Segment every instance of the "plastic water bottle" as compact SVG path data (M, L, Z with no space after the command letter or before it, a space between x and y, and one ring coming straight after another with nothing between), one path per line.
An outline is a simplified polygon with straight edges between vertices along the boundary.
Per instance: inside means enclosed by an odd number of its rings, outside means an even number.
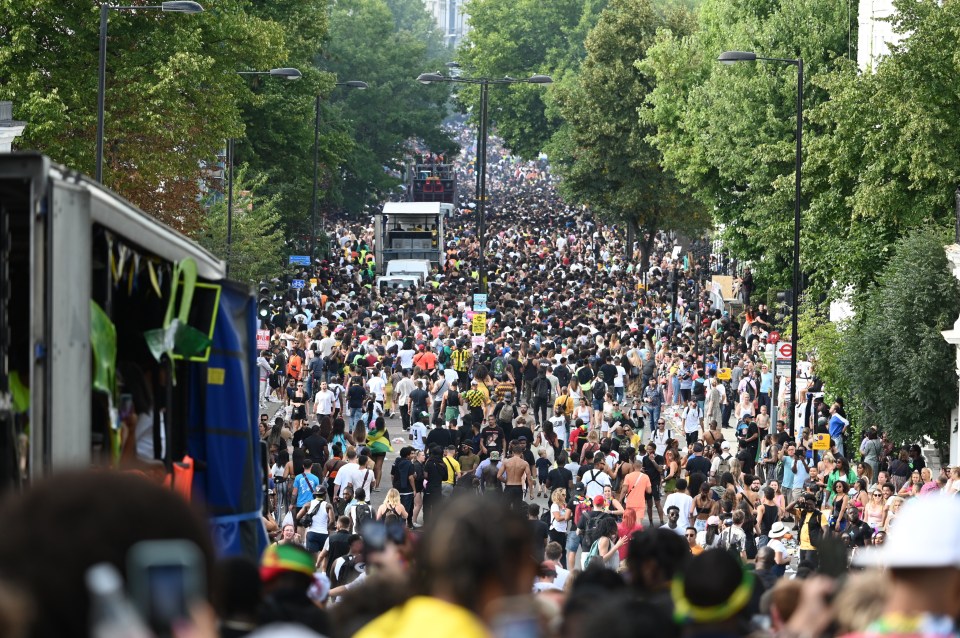
M85 575L86 584L91 598L90 633L91 638L153 638L151 633L125 594L122 578L116 568L108 563L100 563L89 568Z

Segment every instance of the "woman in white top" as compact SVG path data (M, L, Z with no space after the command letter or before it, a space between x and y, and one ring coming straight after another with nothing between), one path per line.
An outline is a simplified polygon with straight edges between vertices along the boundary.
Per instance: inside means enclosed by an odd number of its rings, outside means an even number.
M566 542L569 525L569 521L572 519L573 513L567 506L566 500L567 496L566 489L562 488L555 489L551 495L550 518L550 524L548 532L549 540L557 542L564 548L566 548ZM561 564L565 567L566 559L566 552L561 555Z
M746 414L753 416L755 413L753 402L750 400L748 392L741 392L739 401L734 408L734 413L737 420L741 422Z

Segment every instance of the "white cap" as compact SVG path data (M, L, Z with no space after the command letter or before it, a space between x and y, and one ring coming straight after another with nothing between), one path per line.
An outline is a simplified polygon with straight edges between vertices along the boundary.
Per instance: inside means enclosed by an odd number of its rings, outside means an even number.
M730 448L730 444L727 442L723 442L721 445L721 449L724 450L729 450Z
M896 518L884 545L874 549L868 549L857 554L854 561L855 565L894 568L931 568L954 567L960 569L960 520L960 498L939 494L932 494L911 499L905 504Z

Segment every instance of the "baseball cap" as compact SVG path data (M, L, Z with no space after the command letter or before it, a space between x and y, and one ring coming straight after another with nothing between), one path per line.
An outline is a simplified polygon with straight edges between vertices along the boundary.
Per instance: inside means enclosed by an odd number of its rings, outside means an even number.
M492 451L489 456L490 461L499 461L501 457L500 452L498 451Z
M937 494L910 499L901 509L884 545L858 552L854 560L855 565L894 568L933 568L952 567L960 569L960 527L956 524L960 517L960 501L955 497Z
M721 445L721 449L724 450L729 450L730 448L730 444L727 442L723 442Z
M707 526L713 525L718 526L722 523L719 517L715 515L708 517L707 522Z
M603 496L602 495L598 495L593 498L593 502L594 506L602 506L605 504L605 500Z
M261 557L260 570L261 581L267 582L284 572L295 572L313 576L315 567L313 557L300 546L289 544L283 545L270 545Z

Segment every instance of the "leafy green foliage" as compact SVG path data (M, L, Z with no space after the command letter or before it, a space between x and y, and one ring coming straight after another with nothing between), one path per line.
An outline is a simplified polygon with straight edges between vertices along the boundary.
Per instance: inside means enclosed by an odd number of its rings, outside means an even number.
M568 200L589 205L612 221L630 224L652 236L660 228L703 229L708 219L699 204L682 192L674 176L662 167L662 156L646 139L655 132L654 126L639 121L638 112L652 87L652 78L635 68L635 62L643 57L660 28L683 34L691 28L691 16L685 9L663 14L648 0L611 0L586 41L587 56L576 77L566 80L557 88L556 99L566 124L549 148L553 163L562 176L561 191Z
M452 152L456 146L439 128L446 113L448 86L424 86L413 81L419 74L442 67L452 54L442 43L442 37L419 0L339 0L330 10L330 39L324 50L319 64L343 81L356 79L367 82L370 88L362 91L339 89L331 93L326 101L340 123L341 130L355 144L347 151L342 169L342 193L334 195L347 211L356 212L382 199L385 193L400 184L396 176L411 139L419 139L434 152Z
M833 72L838 59L848 55L851 19L854 33L856 15L848 16L846 4L827 0L786 0L782 2L747 0L705 0L700 7L697 30L687 38L664 31L640 66L657 83L648 100L650 108L640 115L657 129L650 141L663 153L665 167L674 171L684 186L714 212L715 221L723 225L723 237L730 250L741 259L752 262L758 287L789 287L791 274L797 80L795 69L778 63L743 63L727 67L715 61L724 50L753 50L760 56L804 59L806 80L804 90L806 112L828 98L815 80L819 75ZM801 253L805 271L809 271L819 253L820 230L805 222ZM817 130L807 126L804 133L807 142L817 137Z
M457 58L467 76L498 78L506 76L521 79L538 73L551 75L558 84L568 74L575 73L586 54L583 43L608 0L471 0L467 5L471 29L464 44L458 49ZM496 88L490 92L489 115L491 124L513 153L528 159L536 156L562 124L562 118L551 104L550 89L535 85L519 85ZM479 93L476 87L461 87L458 100L474 113L479 112Z
M157 11L110 11L108 30L104 183L171 226L186 230L197 227L202 208L198 198L202 162L212 160L225 145L224 140L243 133L237 103L250 95L235 71L241 68L271 68L285 57L285 33L279 24L250 15L248 0L224 0L207 4L205 13L194 15L163 14ZM0 0L0 99L14 100L15 117L28 123L18 148L36 148L60 162L90 174L94 173L97 90L99 10L95 4L49 0Z
M268 178L263 174L248 178L248 167L242 166L236 169L234 188L234 211L229 264L231 279L255 284L262 280L268 280L283 273L285 246L284 235L280 227L277 197L265 197L260 195ZM222 199L211 206L196 237L200 244L222 259L227 260L227 199Z
M877 284L869 289L857 309L857 317L844 335L845 343L840 351L844 373L855 396L863 404L868 419L888 431L895 441L916 441L928 435L943 449L950 435L949 417L957 401L956 349L942 338L941 331L951 328L960 313L960 283L954 278L943 250L947 234L933 229L924 229L910 233L896 243L894 255L880 273Z

